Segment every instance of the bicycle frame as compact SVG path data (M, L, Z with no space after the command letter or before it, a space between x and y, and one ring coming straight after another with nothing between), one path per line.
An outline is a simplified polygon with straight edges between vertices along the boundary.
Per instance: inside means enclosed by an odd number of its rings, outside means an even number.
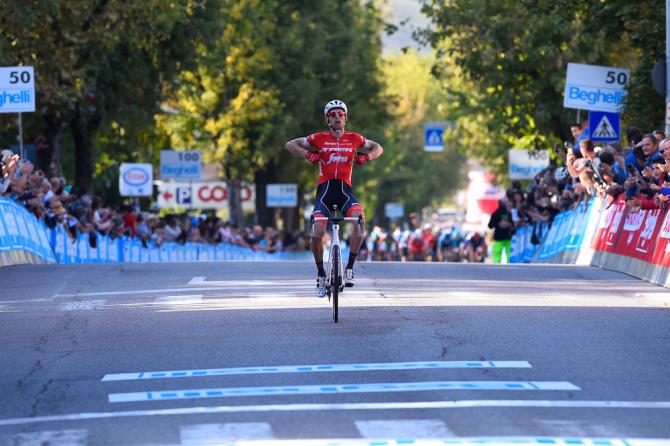
M335 246L340 247L340 238L339 231L341 221L358 222L359 224L358 230L360 231L362 222L362 217L313 217L314 222L320 221L331 222L332 224L331 237L332 239L329 251L328 266L326 280L326 286L327 288L333 285L331 282L333 263L332 265L333 251ZM339 260L338 277L339 283L343 284L343 276L344 266L341 254Z

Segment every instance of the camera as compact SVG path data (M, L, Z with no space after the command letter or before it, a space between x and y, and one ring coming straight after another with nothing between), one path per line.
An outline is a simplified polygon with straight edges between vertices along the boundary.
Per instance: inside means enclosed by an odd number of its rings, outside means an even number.
M589 169L594 180L594 181L600 185L607 185L607 183L600 173L599 169L596 169L593 165L591 161L587 159L587 160L584 161L584 165L589 168Z

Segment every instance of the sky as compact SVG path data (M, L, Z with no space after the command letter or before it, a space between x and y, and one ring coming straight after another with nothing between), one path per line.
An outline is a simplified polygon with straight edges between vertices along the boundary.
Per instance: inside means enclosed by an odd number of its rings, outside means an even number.
M400 28L397 32L389 36L382 32L383 55L400 52L403 47L407 46L414 49L419 50L419 44L412 39L412 31L418 28L428 27L429 21L420 11L421 5L419 0L387 0L387 4L382 7L384 17L386 21L396 24ZM424 48L419 51L425 54L430 53L430 49ZM404 26L399 26L400 22L409 19Z

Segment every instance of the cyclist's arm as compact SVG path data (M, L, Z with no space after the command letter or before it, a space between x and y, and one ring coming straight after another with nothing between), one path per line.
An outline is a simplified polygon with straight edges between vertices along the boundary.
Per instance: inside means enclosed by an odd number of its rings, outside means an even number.
M373 160L381 156L384 150L382 146L378 143L374 141L366 139L365 143L358 149L368 154L371 160Z
M286 143L284 147L287 150L295 156L302 158L304 158L310 150L311 146L308 142L306 137L300 137L302 138L297 138L290 141Z

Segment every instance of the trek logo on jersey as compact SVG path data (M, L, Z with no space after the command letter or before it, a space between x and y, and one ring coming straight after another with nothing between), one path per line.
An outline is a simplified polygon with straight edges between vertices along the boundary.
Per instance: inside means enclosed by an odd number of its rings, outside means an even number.
M347 163L349 159L347 156L338 155L334 154L331 154L326 164L337 163Z
M331 148L325 147L321 150L329 152L351 152L355 149L351 148L345 148L335 147Z

